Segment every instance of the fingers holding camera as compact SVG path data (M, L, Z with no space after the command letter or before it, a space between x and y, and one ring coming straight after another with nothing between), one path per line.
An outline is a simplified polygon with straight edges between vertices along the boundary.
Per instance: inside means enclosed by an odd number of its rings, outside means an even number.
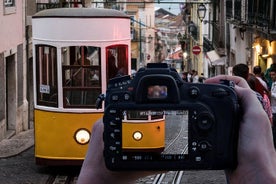
M274 173L271 171L275 170L276 162L275 150L273 144L271 128L269 120L261 104L258 100L254 91L252 91L246 81L242 78L235 76L231 76L221 75L213 78L207 79L205 83L220 83L220 80L229 80L234 81L235 85L235 90L239 98L241 104L242 110L242 118L240 124L239 134L238 153L238 167L233 171L227 173L230 183L255 183L259 182L264 183L274 183L275 180Z
M243 113L242 120L240 124L238 150L238 167L233 171L227 173L230 183L276 183L276 178L274 173L276 169L276 155L273 144L270 123L268 118L256 96L256 95L249 87L249 86L245 80L239 77L233 76L220 75L206 80L205 83L212 83L219 84L223 80L229 80L235 82L235 90L241 102ZM132 183L137 179L144 176L160 173L159 171L149 172L134 171L128 172L114 172L107 169L105 165L103 154L104 147L103 138L104 125L101 118L94 126L87 154L78 179L78 184L93 183Z
M236 84L235 86L235 90L240 100L242 109L245 116L249 113L250 116L260 116L260 114L265 117L266 117L266 113L259 110L262 109L262 106L258 100L256 96L256 93L252 90L250 88L247 82L247 81L242 78L237 76L219 75L212 78L207 79L205 82L206 83L220 83L221 80L228 80L232 81Z
M103 136L104 127L103 120L101 119L94 124L91 135L91 139L89 145L89 147L78 178L78 184L88 184L92 183L103 184L109 183L116 184L134 183L132 182L144 176L158 174L162 172L156 171L137 171L139 172L131 171L132 172L126 171L122 171L118 172L108 170L105 165L103 154L104 147Z
M270 133L271 133L270 129L271 129L269 120L261 104L258 99L257 100L256 93L252 90L251 90L247 82L247 81L240 77L234 76L219 75L219 76L214 77L207 80L206 79L206 83L220 83L220 80L230 80L235 82L235 90L239 98L242 112L242 119L240 131L240 135L245 135L245 134L251 138L249 139L255 139L259 140L256 134L263 135L259 133L263 133L266 134L264 136L270 139ZM259 131L264 130L264 132Z
M218 76L213 77L205 80L205 83L218 83L218 85L221 81L222 80L228 80L232 81L237 85L241 87L248 88L249 88L249 86L247 82L243 78L235 76L222 75L218 75Z

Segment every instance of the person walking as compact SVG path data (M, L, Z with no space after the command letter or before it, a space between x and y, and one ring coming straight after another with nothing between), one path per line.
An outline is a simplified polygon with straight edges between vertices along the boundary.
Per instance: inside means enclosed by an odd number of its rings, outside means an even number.
M182 74L182 78L184 82L188 82L188 72L183 72Z
M269 68L266 70L264 75L268 83L268 89L270 90L272 85L272 81L273 82L271 78L270 73L271 70L276 68L276 63L272 63L270 67L271 68Z
M273 133L274 146L276 147L276 142L275 144L276 140L276 68L272 68L270 71L270 76L272 81L271 90L271 103L273 119L272 131Z
M249 73L249 67L245 64L241 64L243 63L239 64L238 64L233 67L233 73L235 76L239 76L245 79L249 85L251 89L255 92L257 97L262 105L270 120L270 121L272 125L272 113L271 104L269 99L270 93L259 81L253 74Z
M195 83L199 83L199 80L198 71L194 71L193 74L192 79L193 77L193 81L191 82Z
M256 77L265 88L268 89L268 87L266 81L265 81L261 78L262 72L262 70L260 66L254 66L253 71L253 72Z

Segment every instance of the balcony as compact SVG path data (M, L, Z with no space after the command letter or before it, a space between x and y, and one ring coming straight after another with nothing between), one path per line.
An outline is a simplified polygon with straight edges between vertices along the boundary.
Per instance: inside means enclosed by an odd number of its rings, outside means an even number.
M40 3L36 3L36 8L37 12L47 9L60 8L64 8L73 7L71 8L78 7L84 7L84 2L80 1L76 2L70 2L72 1L67 2L63 1L65 2L52 2L44 3L46 2Z
M61 4L59 3L36 3L36 11L38 12L46 9L61 8Z
M247 7L242 7L241 2L241 0L235 0L234 5L234 16L232 13L232 2L231 0L227 0L226 3L226 16L229 23L236 25L245 27L253 32L257 31L265 34L275 38L276 37L275 32L276 34L276 23L275 19L276 15L276 3L273 3L273 0L260 1L256 0L248 0L248 2ZM242 18L242 12L244 11L247 10L247 12L245 12L245 16L246 17Z

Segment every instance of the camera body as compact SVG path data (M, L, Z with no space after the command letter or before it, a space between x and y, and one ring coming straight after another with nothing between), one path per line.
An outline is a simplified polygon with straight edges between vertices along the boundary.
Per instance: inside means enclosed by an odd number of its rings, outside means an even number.
M105 108L103 120L104 124L104 157L107 168L111 170L159 170L226 169L232 169L236 167L237 163L237 149L239 122L239 105L237 96L232 86L229 86L229 82L222 81L225 84L211 84L187 83L182 80L176 70L167 66L166 64L148 64L147 68L142 68L138 71L133 79L129 76L118 77L110 80L106 93L105 102Z

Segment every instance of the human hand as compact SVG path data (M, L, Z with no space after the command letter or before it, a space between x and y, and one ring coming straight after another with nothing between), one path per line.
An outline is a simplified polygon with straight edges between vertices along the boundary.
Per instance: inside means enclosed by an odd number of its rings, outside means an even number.
M227 175L230 183L276 183L275 171L276 169L276 156L273 144L271 126L268 118L257 98L254 92L249 87L246 81L240 77L230 76L219 76L205 80L205 83L220 83L221 78L234 81L236 85L235 90L240 99L244 114L240 123L238 150L238 167L233 171L227 171ZM137 179L148 175L157 174L157 172L143 172L139 171L123 172L116 172L108 170L105 166L103 155L103 141L102 137L103 133L103 123L100 119L94 126L88 151L79 176L78 184L84 184L93 182L98 184L111 182L114 183L132 183Z
M89 145L88 151L82 167L80 174L78 178L78 184L92 184L90 183L103 184L109 183L116 184L133 184L135 180L146 176L155 174L159 174L161 172L139 171L123 171L117 172L108 170L105 165L103 154L104 145L103 140L103 130L104 128L102 118L96 122L93 128L92 132L92 136Z
M238 164L237 168L233 171L226 171L230 183L276 183L276 156L274 147L273 143L271 125L269 120L266 114L257 98L255 93L252 91L247 83L243 78L235 76L229 76L221 75L206 80L205 83L220 83L220 80L229 80L234 81L235 85L235 90L240 100L243 113L242 119L240 123L239 135L238 150Z

